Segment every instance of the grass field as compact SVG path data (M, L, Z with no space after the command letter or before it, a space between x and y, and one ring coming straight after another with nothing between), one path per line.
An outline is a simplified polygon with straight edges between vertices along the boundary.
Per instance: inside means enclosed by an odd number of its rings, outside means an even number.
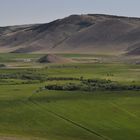
M136 85L140 86L140 65L121 63L85 63L63 64L47 64L41 65L35 62L23 63L19 62L9 61L9 58L17 59L26 58L37 59L41 55L31 54L24 54L13 57L13 54L0 55L0 63L9 64L26 65L26 67L17 68L9 67L1 68L0 71L0 140L16 140L20 139L27 140L140 140L140 91L134 90L129 91L125 90L116 91L102 90L96 90L91 92L79 91L74 91L42 90L37 92L39 88L49 84L56 84L61 85L72 82L73 83L80 83L76 78L93 79L104 79L114 81L124 85ZM67 55L64 57L77 57L80 59L81 55ZM89 57L87 55L83 57ZM34 65L34 68L30 67ZM69 79L73 78L73 80Z

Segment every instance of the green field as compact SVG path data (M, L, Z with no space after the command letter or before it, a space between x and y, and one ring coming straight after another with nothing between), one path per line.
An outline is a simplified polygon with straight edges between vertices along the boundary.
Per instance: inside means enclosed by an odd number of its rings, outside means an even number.
M38 64L35 60L42 55L32 54L24 54L20 55L6 54L0 54L0 63L8 65L8 67L0 68L0 140L16 140L20 139L27 140L140 140L140 90L104 90L100 89L92 91L88 91L76 90L72 91L54 90L47 90L43 88L48 84L64 85L68 83L78 84L82 81L78 79L95 79L110 80L124 86L140 86L140 65L117 62L111 63L84 63L62 64ZM91 55L69 54L62 55L66 57L78 57L79 59L85 57L96 57ZM26 57L34 60L30 62L16 62L17 59L25 59ZM9 67L12 65L17 67Z

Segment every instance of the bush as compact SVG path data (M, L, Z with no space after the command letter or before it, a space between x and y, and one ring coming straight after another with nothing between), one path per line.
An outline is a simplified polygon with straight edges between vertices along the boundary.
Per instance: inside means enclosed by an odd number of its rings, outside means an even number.
M76 84L72 83L68 83L70 84L67 84L63 86L63 90L73 91L78 90L82 89L81 88L81 85Z
M44 87L46 88L44 89L51 90L63 90L63 86L59 85L48 85Z
M6 65L4 64L0 64L0 68L6 67Z
M129 85L122 85L116 82L113 82L109 80L102 80L92 79L94 80L89 79L87 80L80 81L82 82L79 84L74 83L70 83L62 85L49 85L45 86L45 89L52 90L58 90L71 91L75 91L79 90L84 91L88 91L103 90L117 91L122 90L140 90L140 86L133 85L127 86Z

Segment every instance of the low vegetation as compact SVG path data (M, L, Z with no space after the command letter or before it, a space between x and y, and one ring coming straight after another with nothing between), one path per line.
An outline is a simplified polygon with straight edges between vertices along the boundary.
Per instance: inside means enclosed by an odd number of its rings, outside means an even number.
M128 90L140 90L140 86L136 85L123 85L116 82L113 82L109 80L98 80L100 79L96 80L98 79L92 80L94 79L89 79L87 80L82 80L80 84L73 83L69 83L62 85L55 84L51 85L47 85L46 84L45 89L50 90L57 90L72 91L88 91L103 90L117 91Z

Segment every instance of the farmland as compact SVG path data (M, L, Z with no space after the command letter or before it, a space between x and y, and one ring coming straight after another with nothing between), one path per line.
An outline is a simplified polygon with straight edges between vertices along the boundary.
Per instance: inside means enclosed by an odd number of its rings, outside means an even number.
M81 81L90 80L95 80L96 82L109 81L114 82L122 86L140 86L140 66L133 63L127 63L116 61L111 62L109 61L112 56L83 55L79 54L58 54L71 59L85 60L83 62L79 61L75 63L65 64L39 64L36 60L44 54L0 54L0 63L6 65L0 69L0 139L6 139L11 140L15 139L32 140L125 140L123 139L132 140L139 140L140 136L140 91L134 88L130 90L127 89L107 90L99 88L90 91L80 90L51 90L45 89L45 86L52 85L66 86L68 84L79 85ZM30 59L32 61L23 61L26 59ZM89 59L96 60L93 62L89 61Z

